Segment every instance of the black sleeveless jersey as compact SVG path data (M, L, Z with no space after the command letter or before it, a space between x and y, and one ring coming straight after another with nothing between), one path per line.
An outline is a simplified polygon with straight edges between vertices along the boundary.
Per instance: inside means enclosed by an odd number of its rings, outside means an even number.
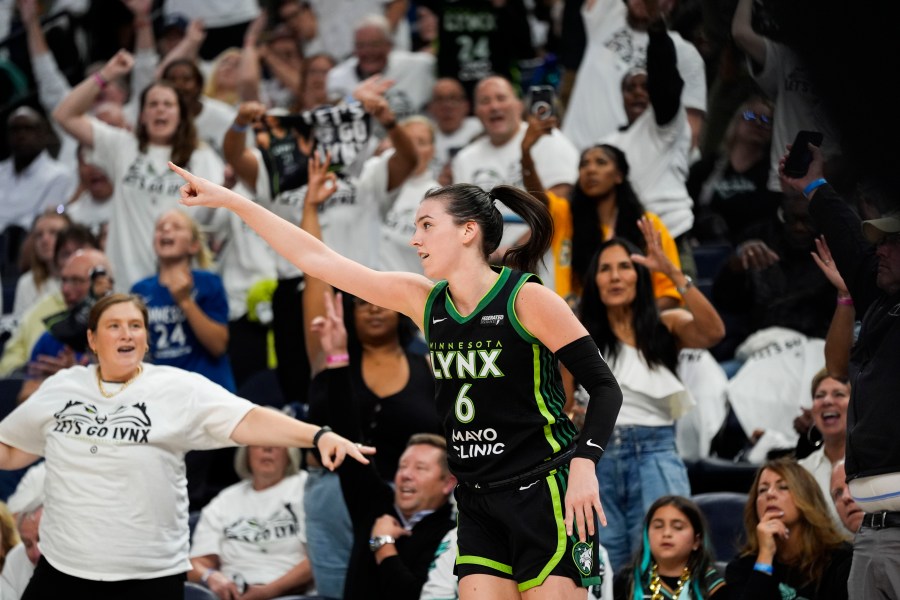
M555 356L521 325L515 314L514 305L517 292L528 280L541 281L534 275L503 267L494 285L470 315L462 316L454 306L445 280L436 284L429 295L425 310L425 331L436 381L437 409L443 423L451 471L463 482L495 482L531 470L571 446L578 430L564 413L565 397Z
M474 89L480 80L491 75L500 75L509 79L516 88L521 84L520 77L519 61L535 57L527 11L523 0L506 0L499 6L491 0L455 0L451 2L440 2L436 0L425 0L420 3L432 10L437 16L439 25L437 58L438 77L454 77L463 84L470 102L474 102Z

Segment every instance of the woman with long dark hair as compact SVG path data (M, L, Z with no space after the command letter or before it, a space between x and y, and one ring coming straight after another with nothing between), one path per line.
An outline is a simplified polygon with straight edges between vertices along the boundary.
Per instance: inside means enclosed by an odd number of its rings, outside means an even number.
M691 407L692 401L676 372L679 351L683 348L708 348L724 336L724 325L713 306L662 251L659 234L647 219L639 220L639 227L646 241L647 255L629 241L617 238L604 242L589 264L579 305L578 316L608 362L623 391L623 405L604 459L597 468L601 496L607 511L615 515L600 533L615 572L623 568L640 544L641 520L652 502L664 494L691 495L687 472L675 446L674 421ZM660 272L670 279L685 299L686 307L659 311L653 296L650 271Z
M166 167L167 161L190 168L216 181L223 181L224 163L212 149L199 141L188 105L172 84L165 81L154 82L141 92L139 118L133 134L123 129L110 126L89 115L94 100L110 82L124 77L131 71L134 61L130 53L122 49L98 71L71 90L52 113L59 124L82 145L91 150L91 162L104 166L113 184L112 210L106 248L115 274L117 289L126 290L139 280L156 272L156 256L153 249L154 224L163 213L178 206L179 179ZM191 211L191 216L201 223L206 222L208 211Z
M646 211L629 179L630 166L624 152L611 144L598 144L583 150L579 161L578 178L568 199L562 198L549 191L545 191L537 174L530 151L541 135L551 130L556 120L552 117L543 121L531 116L522 145L522 170L525 187L538 198L546 202L554 219L553 268L553 284L559 294L571 300L579 295L590 260L602 243L614 237L626 239L645 252L646 243L637 223L645 215L659 234L663 250L676 267L680 268L677 246L662 221L654 214ZM661 273L652 273L655 298L661 308L680 306L682 300L671 281Z
M655 599L670 598L674 600L705 600L724 597L725 581L714 565L714 556L711 551L706 520L697 504L683 496L667 495L659 498L650 507L643 522L642 543L629 569L616 574L614 598L618 600L642 600L648 596Z

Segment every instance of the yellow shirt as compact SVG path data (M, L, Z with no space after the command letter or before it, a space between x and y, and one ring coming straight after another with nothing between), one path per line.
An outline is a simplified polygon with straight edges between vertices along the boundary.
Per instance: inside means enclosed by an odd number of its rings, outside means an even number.
M568 301L571 305L581 290L580 282L574 277L571 264L572 252L573 220L569 201L548 191L545 194L549 202L549 209L554 225L554 233L551 240L552 267L553 284L558 294ZM658 216L650 212L645 212L645 216L650 220L653 226L661 234L661 247L668 258L680 269L681 265L676 243ZM683 305L683 299L676 289L674 282L661 272L651 272L655 298L672 297ZM609 228L601 225L601 234L604 241L611 237Z

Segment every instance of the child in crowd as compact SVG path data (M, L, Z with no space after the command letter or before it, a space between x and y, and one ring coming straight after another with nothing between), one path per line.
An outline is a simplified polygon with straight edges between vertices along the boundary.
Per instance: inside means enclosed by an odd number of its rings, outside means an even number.
M700 600L724 597L725 580L713 564L714 560L707 537L708 526L700 508L692 501L682 496L668 495L659 498L649 509L644 520L643 541L631 568L624 570L616 576L614 587L614 600L670 599L677 600Z

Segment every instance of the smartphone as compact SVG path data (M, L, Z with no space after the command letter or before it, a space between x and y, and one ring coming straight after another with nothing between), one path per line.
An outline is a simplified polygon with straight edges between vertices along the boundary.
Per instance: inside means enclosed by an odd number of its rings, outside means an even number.
M556 94L555 90L552 86L544 85L538 86L531 86L528 93L529 105L529 112L541 120L545 120L557 114L556 107Z
M799 130L793 142L784 166L784 174L789 177L794 178L803 177L807 172L812 159L812 154L808 147L808 143L818 147L822 144L823 138L823 134L817 131Z

